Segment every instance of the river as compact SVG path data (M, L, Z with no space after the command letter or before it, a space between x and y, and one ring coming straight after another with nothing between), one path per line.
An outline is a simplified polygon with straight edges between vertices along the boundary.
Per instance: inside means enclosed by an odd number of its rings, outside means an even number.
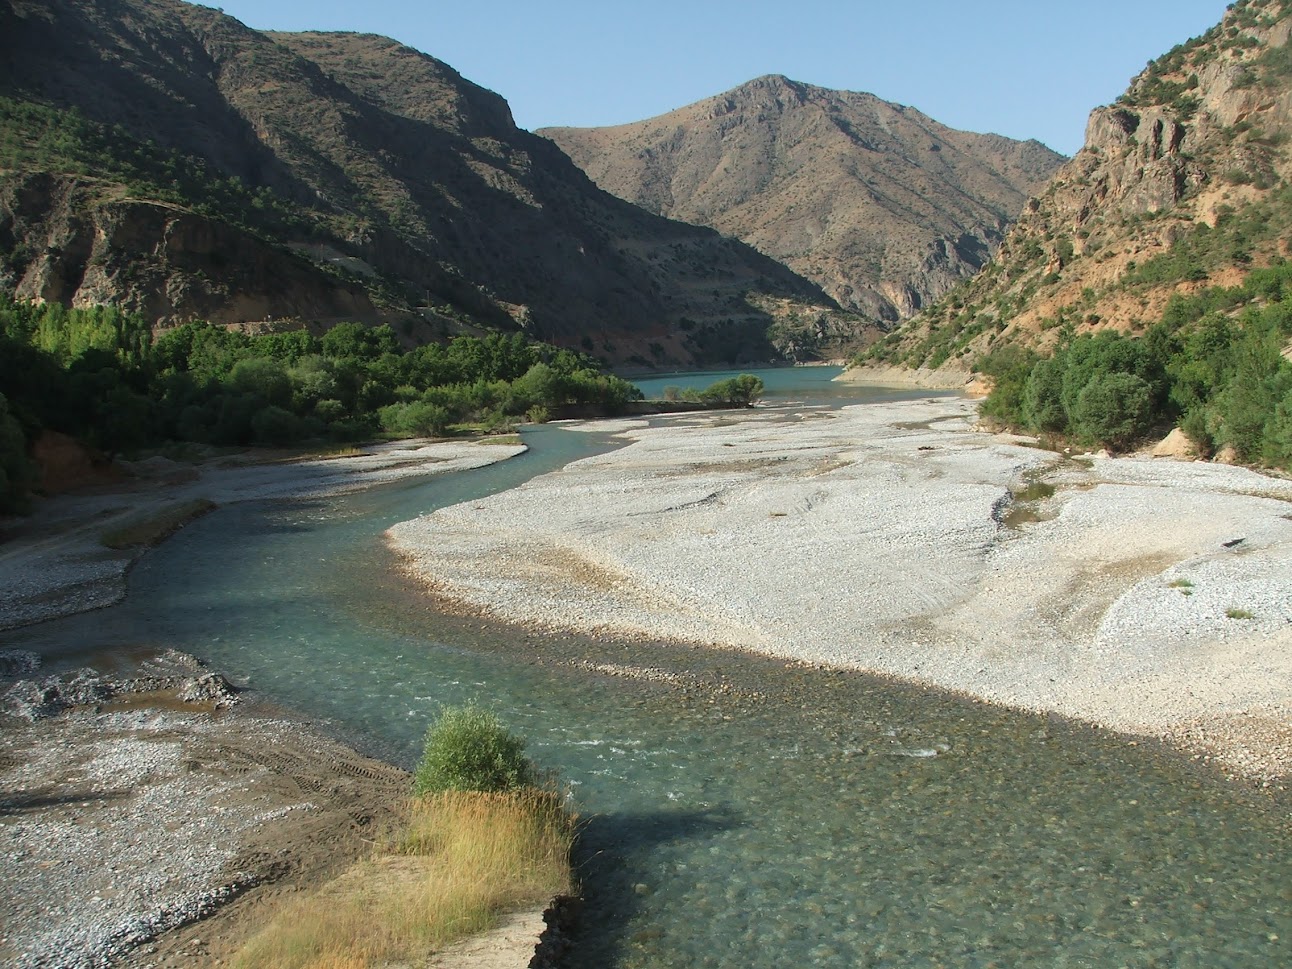
M91 653L171 646L194 653L281 704L323 721L360 748L411 767L428 723L441 704L480 700L528 739L531 755L564 778L587 824L577 860L587 899L571 967L959 967L1026 966L1242 967L1287 965L1292 937L1292 854L1285 809L1149 742L1137 744L1055 718L1015 713L875 678L726 651L542 635L439 614L395 573L379 535L392 523L503 489L615 444L607 438L548 426L525 430L530 453L491 468L401 483L329 500L231 505L193 524L143 559L131 574L129 598L117 608L34 627L30 641L72 663ZM821 391L866 400L884 393L824 384L825 371L804 368L776 373L778 399ZM588 671L619 663L658 669L653 681Z

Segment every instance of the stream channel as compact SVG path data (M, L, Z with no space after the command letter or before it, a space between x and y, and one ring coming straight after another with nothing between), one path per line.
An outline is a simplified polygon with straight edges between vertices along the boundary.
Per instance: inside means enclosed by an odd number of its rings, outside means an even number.
M1292 855L1285 802L1254 794L1174 752L1054 718L1017 713L856 673L812 668L730 651L539 634L440 613L396 573L379 536L390 525L456 502L474 500L617 444L607 437L546 426L525 430L530 453L487 469L407 481L335 499L230 505L189 526L138 563L122 606L26 630L34 646L76 662L67 644L126 651L169 646L192 652L281 705L315 718L358 747L407 767L414 765L425 729L440 705L480 700L526 738L531 756L567 780L586 827L576 861L587 899L569 965L578 969L621 967L1246 967L1292 965ZM796 394L827 406L896 394L827 384L828 370L764 373L774 394ZM591 672L614 664L653 668L653 680Z

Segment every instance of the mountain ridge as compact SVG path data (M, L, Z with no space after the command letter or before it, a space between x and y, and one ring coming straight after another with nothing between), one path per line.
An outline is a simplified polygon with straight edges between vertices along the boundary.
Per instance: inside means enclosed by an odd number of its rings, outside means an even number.
M0 3L0 93L6 97L0 186L0 282L19 296L77 304L109 300L168 324L200 317L228 325L279 327L288 319L320 327L341 319L392 323L411 344L485 328L508 329L595 354L610 363L648 367L771 360L783 353L837 355L868 340L864 326L811 283L764 256L714 232L650 215L599 190L548 141L516 128L504 98L468 81L441 61L376 34L260 33L215 10L169 0L5 0Z
M1011 344L1046 352L1072 336L1104 330L1142 334L1166 312L1173 298L1196 294L1211 286L1238 285L1250 270L1287 257L1292 215L1287 186L1292 173L1292 67L1287 38L1292 34L1292 5L1282 0L1246 0L1232 5L1219 25L1151 62L1115 103L1092 110L1083 147L1028 204L991 263L977 276L871 348L866 358L883 363L968 370L981 355Z
M1000 136L954 131L910 107L889 103L872 94L831 90L773 74L760 77L723 93L643 121L601 128L543 128L535 132L553 140L602 187L655 213L714 228L747 242L821 285L841 306L889 323L904 318L983 264L1021 208L1029 189L1055 169L1062 157L1036 142L1018 142Z

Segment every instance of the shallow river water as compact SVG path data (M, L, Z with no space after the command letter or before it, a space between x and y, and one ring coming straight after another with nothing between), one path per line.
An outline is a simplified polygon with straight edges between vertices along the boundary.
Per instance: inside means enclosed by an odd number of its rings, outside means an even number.
M358 746L411 767L422 734L439 705L474 699L490 705L528 741L532 756L564 777L587 824L578 860L587 900L572 967L1014 967L1254 967L1292 964L1292 856L1286 805L1250 794L1173 753L1050 718L1014 713L869 677L730 652L537 635L440 614L397 576L378 536L390 524L456 501L471 500L610 445L596 436L546 427L527 432L531 453L498 466L323 501L229 506L197 522L142 560L130 577L130 598L118 608L29 629L29 641L74 662L79 648L172 646L192 652L286 706L323 719ZM657 668L654 681L588 671L613 665Z

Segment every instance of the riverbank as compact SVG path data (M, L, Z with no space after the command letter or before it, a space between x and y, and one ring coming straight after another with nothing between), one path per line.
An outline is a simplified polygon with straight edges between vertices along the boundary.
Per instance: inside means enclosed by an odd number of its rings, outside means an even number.
M1282 786L1292 766L1292 522L1292 482L1219 465L1091 456L1073 459L1037 449L1021 438L978 432L974 405L960 398L820 410L774 410L613 425L631 444L501 494L396 526L387 535L410 573L447 601L514 623L616 636L671 639L752 650L800 661L863 669L1024 709L1055 712L1119 731L1162 738L1247 779Z
M363 756L276 710L245 703L231 709L228 691L186 692L180 680L210 678L191 657L171 653L107 675L84 669L58 678L27 667L21 675L38 689L23 691L24 679L2 678L4 727L0 734L0 907L5 913L0 962L14 967L149 966L210 965L228 959L283 900L328 878L366 851L375 833L390 825L409 790L406 772ZM51 697L56 702L22 703L19 696Z
M0 631L111 605L125 596L125 578L131 565L147 550L148 543L113 548L104 543L115 533L198 501L216 506L242 501L310 498L344 493L404 478L482 467L524 452L524 445L480 442L434 442L414 440L367 446L345 456L257 463L256 455L228 457L194 466L157 458L127 466L119 482L40 501L29 516L0 519Z
M0 909L6 913L0 937L0 963L18 966L184 966L224 964L283 901L327 882L354 859L364 856L407 799L410 781L406 772L361 755L284 712L248 701L229 709L230 694L185 693L167 662L214 683L218 679L187 656L159 663L154 657L114 658L111 672L48 673L33 654L0 661ZM128 568L173 525L213 504L270 499L303 499L347 492L405 477L482 467L524 452L520 444L404 441L329 459L251 464L229 459L196 467L154 459L114 485L43 501L29 518L5 520L0 555L0 629L10 629L113 604L123 598ZM501 929L440 953L435 965L516 967L528 964L543 927L542 912L519 913Z
M865 365L847 369L835 378L835 382L865 386L894 387L906 387L927 390L949 390L962 391L972 384L973 375L963 371L947 370L916 369L893 366Z

